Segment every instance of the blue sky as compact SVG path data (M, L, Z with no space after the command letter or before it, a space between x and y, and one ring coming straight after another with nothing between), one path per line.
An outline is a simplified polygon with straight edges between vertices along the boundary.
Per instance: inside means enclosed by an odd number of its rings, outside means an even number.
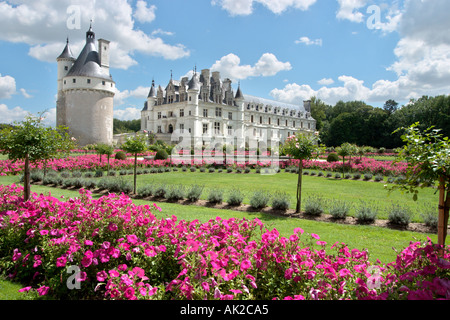
M450 10L450 1L446 0L216 0L46 0L38 1L13 0L0 2L0 124L22 120L29 112L34 114L46 110L48 124L55 125L56 58L62 51L68 36L73 53L76 57L85 43L85 34L92 19L97 39L103 38L111 41L111 73L118 89L115 98L115 117L123 120L138 119L153 78L157 85L166 86L172 73L174 80L191 75L194 68L221 72L222 78L229 77L235 89L240 80L242 93L298 104L314 95L332 106L338 101L362 100L373 106L381 107L387 99L393 99L402 104L425 95L450 94L450 19L446 16Z

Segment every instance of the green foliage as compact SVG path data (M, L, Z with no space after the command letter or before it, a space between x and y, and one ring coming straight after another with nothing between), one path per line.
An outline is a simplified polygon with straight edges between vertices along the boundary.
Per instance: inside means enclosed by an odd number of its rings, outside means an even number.
M137 132L142 129L141 128L141 121L140 119L132 120L121 120L113 118L113 130L114 134L129 133Z
M271 198L269 193L265 191L260 190L256 190L258 191L255 191L250 199L250 204L252 208L256 209L260 209L265 208L268 204Z
M210 190L210 191L207 198L208 202L212 203L213 204L218 204L222 203L223 199L223 190L218 188L214 188Z
M176 201L181 200L184 198L185 194L185 187L181 185L171 185L167 190L165 197L168 201Z
M186 196L189 201L194 202L198 201L200 198L204 187L196 184L195 184L191 186L187 192Z
M118 160L126 160L127 158L127 157L126 153L122 151L118 151L115 155L115 159Z
M40 161L44 161L59 157L62 153L66 153L75 148L75 139L70 137L66 127L60 126L56 128L46 127L43 123L42 113L37 116L28 115L25 120L10 127L7 126L0 131L0 153L8 155L9 159L14 160L25 160L24 181L25 188L24 195L24 199L28 200L30 196L30 185L29 174L30 170L29 163L36 163Z
M403 206L398 204L394 204L389 208L388 209L388 219L390 223L402 226L408 226L411 221L413 214L413 213L410 209L405 206Z
M368 204L368 203L364 201L360 201L362 202L356 208L355 216L359 224L369 224L374 223L378 215L378 208L372 204Z
M157 160L164 160L168 159L169 156L168 155L167 151L164 149L159 149L155 155L154 159Z
M238 188L234 188L229 191L227 202L230 206L237 206L241 205L243 200L245 196L243 192L239 189Z
M137 185L137 154L145 152L147 149L147 137L144 135L137 135L137 134L133 137L131 137L127 139L127 140L121 147L124 151L129 153L134 154L135 159L134 164L134 181L133 192L136 193Z
M339 161L339 158L337 154L335 153L329 153L327 157L327 162L335 162Z
M306 215L315 216L320 216L324 211L324 201L322 197L318 196L311 196L306 199L305 204L305 210L304 210Z
M279 191L275 193L272 199L272 208L276 210L288 210L290 206L290 198L288 194L283 192L279 192Z
M351 208L351 204L350 206L346 201L338 200L333 200L330 205L329 210L330 215L335 219L345 219L347 216Z

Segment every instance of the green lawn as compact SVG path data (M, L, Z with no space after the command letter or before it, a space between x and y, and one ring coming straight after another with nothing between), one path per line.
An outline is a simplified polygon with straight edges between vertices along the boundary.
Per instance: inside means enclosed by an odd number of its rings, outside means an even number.
M206 221L219 216L225 219L233 217L238 218L258 218L272 228L276 228L282 235L287 237L291 235L294 228L301 227L307 233L315 233L321 236L322 240L332 244L338 241L346 243L350 248L368 249L372 260L380 259L383 263L395 260L396 254L391 248L402 249L415 239L426 240L427 236L436 241L437 237L435 234L426 234L394 230L372 226L354 226L278 217L260 213L242 212L176 204L163 202L157 203L163 211L152 210L154 214L160 217L175 215L180 219ZM142 185L154 181L169 183L182 183L187 185L197 183L205 184L209 187L221 187L226 189L234 187L238 187L249 192L258 188L273 191L278 188L290 193L295 192L296 174L282 173L275 176L267 176L256 174L243 174L211 173L172 172L149 175L138 175L138 184ZM399 201L412 206L416 205L409 195L403 195L399 192L395 192L389 198L382 184L371 182L339 180L305 176L304 187L305 196L317 193L329 199L335 197L352 201L357 201L359 197L366 197L378 202L382 206L391 201ZM76 191L32 185L32 192L47 194L50 192L52 196L59 198L76 197L80 194ZM425 190L418 201L435 204L435 196L431 190ZM0 178L0 184L7 184L18 183L18 177L9 176ZM133 200L137 205L150 204L144 200ZM133 176L126 176L128 180ZM98 198L99 194L92 195Z
M438 196L433 189L429 188L421 190L419 196L419 201L415 202L410 194L403 194L399 191L389 192L384 188L385 183L381 182L360 181L312 176L303 176L302 193L302 209L304 209L307 197L320 196L327 202L336 199L343 200L353 205L359 205L361 199L380 209L379 219L387 219L386 210L393 204L401 204L416 212L424 208L437 207ZM275 175L249 174L222 173L196 172L184 172L179 171L154 174L138 175L137 182L138 187L153 183L180 184L187 186L195 184L205 185L205 189L202 195L202 199L207 199L208 189L215 188L221 188L226 192L234 188L238 188L246 194L244 203L249 204L249 200L255 190L264 190L272 194L278 191L287 193L291 199L291 208L295 208L296 187L298 175L284 172ZM422 222L423 220L420 214L416 214L412 222ZM130 181L134 180L132 175L122 176ZM354 213L353 209L350 214Z

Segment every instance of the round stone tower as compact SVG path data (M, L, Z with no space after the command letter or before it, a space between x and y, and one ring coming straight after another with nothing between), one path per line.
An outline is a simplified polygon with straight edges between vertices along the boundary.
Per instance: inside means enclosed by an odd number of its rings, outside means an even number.
M101 39L98 42L98 51L96 50L95 35L91 26L86 35L86 43L78 58L73 60L68 44L57 60L58 64L58 91L57 114L57 125L63 125L69 127L69 132L77 141L80 146L98 143L113 144L113 100L115 93L115 84L109 72L109 41Z

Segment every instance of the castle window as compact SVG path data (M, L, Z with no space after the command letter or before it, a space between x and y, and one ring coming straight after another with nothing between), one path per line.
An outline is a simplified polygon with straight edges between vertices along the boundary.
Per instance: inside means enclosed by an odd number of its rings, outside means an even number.
M107 83L104 81L102 81L102 85L105 85Z
M203 134L207 134L208 132L208 124L203 124Z
M189 101L192 101L192 97L190 95L189 97Z
M208 116L208 109L203 109L203 117L207 118Z
M66 84L66 80L64 80L64 84Z
M183 134L184 132L184 124L180 124L180 133Z
M73 83L76 83L76 79L73 79Z
M285 121L285 126L288 126L288 120Z
M233 130L232 126L228 126L228 135L231 135L229 136L233 135Z
M180 109L180 117L184 117L184 109Z
M159 111L157 115L158 119L161 119L162 117L161 111L160 113Z
M63 68L67 71L68 70L68 66L66 66Z
M293 127L295 127L295 121L293 121Z
M163 127L159 126L157 128L157 133L162 133L162 128Z
M252 114L251 116L251 122L253 123L254 122L254 118Z
M280 119L277 119L277 125L280 126Z
M221 117L222 115L222 108L216 108L216 113L215 111L216 117Z
M232 117L233 113L231 112L229 112L228 115L228 119L231 120L232 120L233 116Z
M91 83L91 79L87 79L87 83L90 84Z
M262 124L263 123L263 119L261 115L260 120L260 124Z
M214 125L214 130L216 135L217 133L217 135L221 133L220 130L220 124L219 122L215 122Z
M271 118L268 119L268 124L271 125Z

